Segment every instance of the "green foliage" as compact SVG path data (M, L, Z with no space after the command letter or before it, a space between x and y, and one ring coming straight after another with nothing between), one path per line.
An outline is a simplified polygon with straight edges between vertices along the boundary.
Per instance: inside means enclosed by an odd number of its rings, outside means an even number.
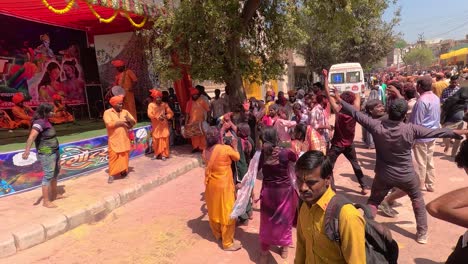
M416 47L418 48L411 49L408 53L404 54L403 59L406 64L409 65L418 66L416 67L424 68L430 66L435 59L435 58L431 49L426 47Z
M153 58L155 69L160 72L164 79L177 79L181 75L172 64L171 53L177 53L182 63L190 66L190 73L194 79L215 81L228 83L237 75L254 80L266 80L279 77L283 73L285 63L284 52L302 41L304 35L301 29L297 26L297 7L293 1L271 0L266 1L210 0L203 1L191 0L181 1L180 6L176 9L168 11L166 15L157 18L152 29L144 33L147 40L148 46L152 50L149 55ZM250 11L251 16L247 15Z
M317 0L304 1L304 7L301 13L301 21L302 25L307 32L308 39L307 44L302 46L300 50L311 70L319 72L323 68L327 68L336 63L349 62L359 62L365 68L377 63L393 49L396 37L393 28L399 21L399 11L395 12L395 17L389 22L382 21L382 16L384 12L390 4L396 1L386 0L341 0L337 1Z
M399 38L395 41L395 45L394 47L398 49L403 49L408 45L406 41L403 39Z
M153 62L152 68L160 74L160 78L166 80L180 79L180 70L173 60L175 53L179 60L179 64L186 65L194 79L223 82L233 89L230 96L238 101L242 99L242 78L260 82L277 78L283 74L288 50L295 49L302 53L311 69L317 71L339 62L360 62L365 68L385 57L395 44L395 35L392 28L398 23L399 14L389 23L382 21L382 14L394 0L222 0L183 0L177 8L167 10L166 14L155 19L153 28L139 33L145 40L145 50Z

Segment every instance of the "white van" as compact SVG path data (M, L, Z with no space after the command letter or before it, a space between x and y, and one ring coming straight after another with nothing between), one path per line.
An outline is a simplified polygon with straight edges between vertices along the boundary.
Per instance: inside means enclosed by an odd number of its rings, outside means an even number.
M350 91L361 94L365 91L365 86L363 70L360 63L344 63L332 65L329 71L328 79L330 86L335 88L341 93L345 91Z

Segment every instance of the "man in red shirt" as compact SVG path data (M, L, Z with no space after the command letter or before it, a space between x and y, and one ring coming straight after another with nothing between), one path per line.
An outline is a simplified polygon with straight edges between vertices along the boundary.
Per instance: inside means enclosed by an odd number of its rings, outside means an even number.
M323 73L325 81L325 90L330 101L331 107L336 114L335 121L334 134L331 142L331 146L328 151L328 155L333 167L338 157L342 154L344 154L351 164L361 188L361 195L367 195L369 187L363 182L364 175L362 169L358 163L355 148L353 143L355 135L356 120L351 116L342 111L341 110L341 105L337 104L334 98L330 94L328 87L328 74L327 70L323 70ZM347 91L340 95L341 99L354 106L358 112L360 109L360 96L356 96L353 92Z

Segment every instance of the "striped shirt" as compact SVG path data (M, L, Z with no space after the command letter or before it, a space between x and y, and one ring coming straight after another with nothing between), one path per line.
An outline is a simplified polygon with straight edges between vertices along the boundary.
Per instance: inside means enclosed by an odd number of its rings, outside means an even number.
M445 101L446 100L457 92L460 88L459 86L454 87L450 87L450 86L443 90L440 100L441 103L444 103Z

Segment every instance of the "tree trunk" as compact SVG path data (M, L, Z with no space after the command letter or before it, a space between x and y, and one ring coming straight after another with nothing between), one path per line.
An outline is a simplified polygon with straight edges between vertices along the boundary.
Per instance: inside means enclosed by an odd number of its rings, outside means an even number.
M229 100L231 111L237 105L243 102L246 98L241 72L239 70L238 58L239 58L241 47L241 41L240 33L234 33L229 36L227 53L228 52L230 60L228 61L224 61L224 65L227 77L225 79L226 84L229 91ZM249 0L245 3L241 14L240 15L240 20L242 28L241 32L247 28L248 24L254 15L256 11L259 7L261 2L260 0Z
M236 108L233 108L243 102L246 98L245 91L244 91L242 78L240 72L237 71L232 74L230 78L226 80L227 90L228 88L229 94L229 99L230 109L232 110Z

